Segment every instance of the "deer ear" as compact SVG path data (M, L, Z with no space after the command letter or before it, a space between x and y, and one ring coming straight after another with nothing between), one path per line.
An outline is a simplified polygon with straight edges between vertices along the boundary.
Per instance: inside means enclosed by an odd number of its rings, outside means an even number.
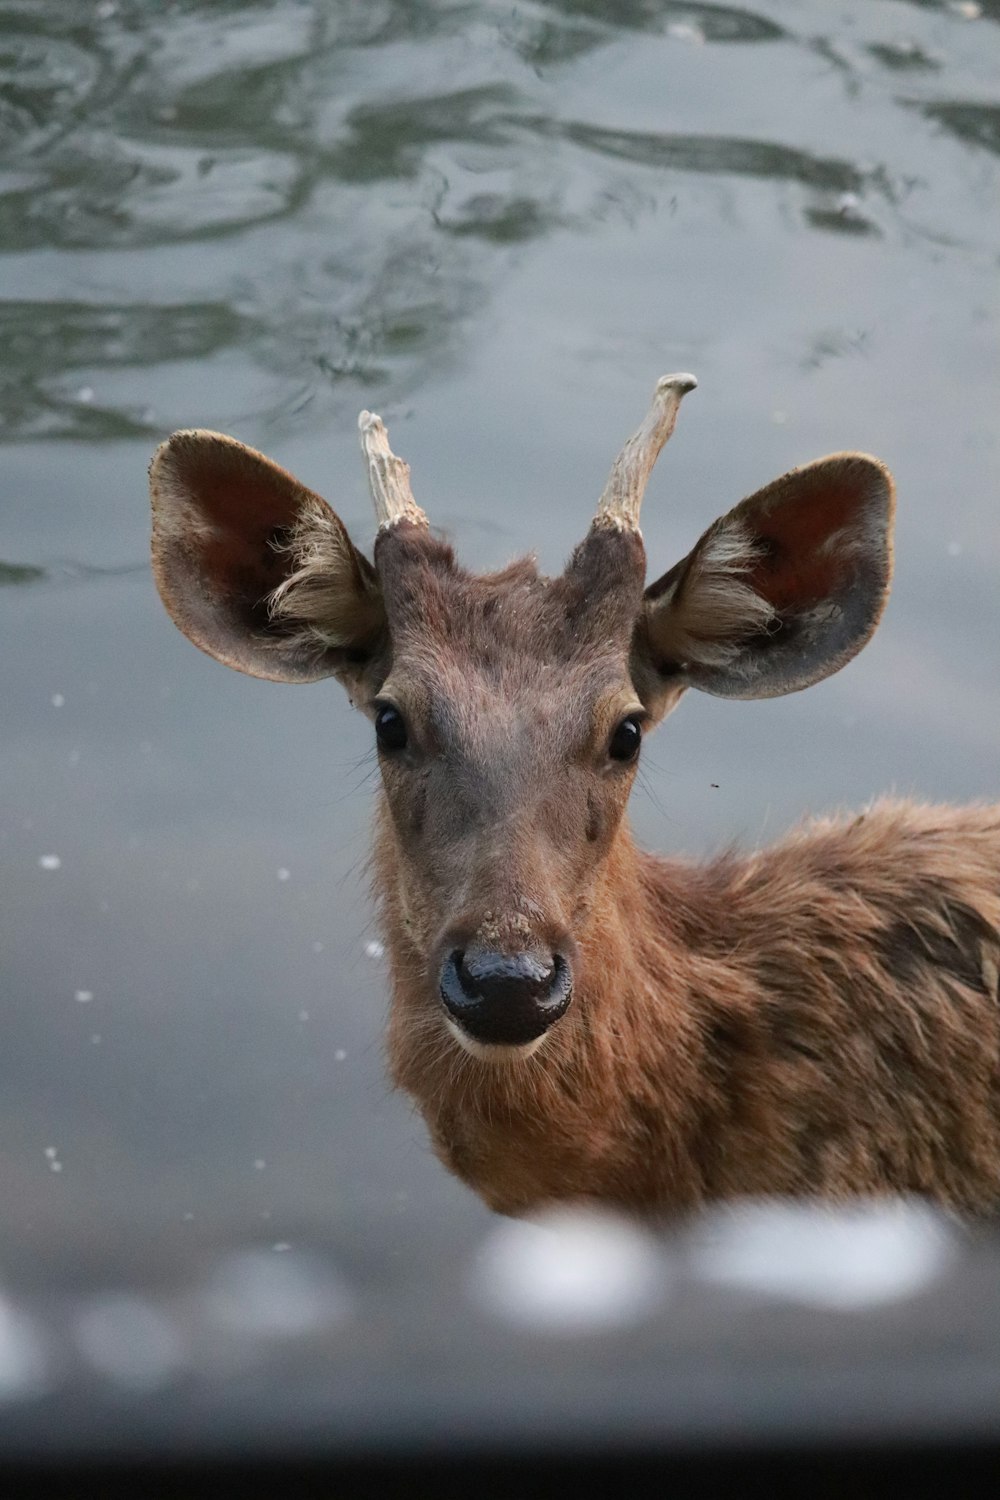
M181 632L218 661L251 675L281 681L308 682L335 674L351 689L386 637L385 611L375 570L353 545L342 522L324 501L263 455L221 434L197 430L177 432L157 450L150 467L153 572L163 603Z
M895 491L890 473L877 459L849 452L825 458L788 473L746 499L708 529L691 553L647 590L637 640L641 676L650 681L651 697L688 684L714 695L747 699L777 696L801 689L837 671L863 647L877 626L888 593L892 562L891 533Z

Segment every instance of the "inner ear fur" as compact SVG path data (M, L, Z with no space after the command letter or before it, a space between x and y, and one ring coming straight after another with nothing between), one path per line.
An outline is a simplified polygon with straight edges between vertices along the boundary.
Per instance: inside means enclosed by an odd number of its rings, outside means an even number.
M374 568L353 545L342 522L324 500L262 454L226 436L204 430L178 431L157 450L149 470L153 523L152 556L155 581L164 604L177 626L199 647L223 663L254 676L285 682L310 682L335 674L350 688L384 642L386 626L382 595Z
M891 532L894 509L894 484L883 463L864 454L845 453L824 458L787 473L741 502L709 528L689 554L647 589L636 641L639 674L649 681L654 696L689 684L716 696L762 699L799 690L839 670L863 647L876 628L887 598L892 568Z

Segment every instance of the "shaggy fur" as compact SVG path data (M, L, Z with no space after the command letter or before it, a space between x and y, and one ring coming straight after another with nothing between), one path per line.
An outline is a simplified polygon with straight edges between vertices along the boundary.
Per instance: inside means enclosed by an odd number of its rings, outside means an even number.
M535 1055L498 1065L464 1053L443 1038L419 984L420 956L408 939L391 832L380 826L376 865L395 979L388 1051L395 1079L420 1102L439 1156L495 1208L513 1214L565 1197L595 1198L641 1212L686 1210L716 1198L746 1194L822 1195L835 1200L861 1193L921 1193L964 1213L996 1209L1000 1191L1000 807L952 809L883 802L857 818L809 823L772 850L700 866L643 855L620 827L579 941L575 1002Z
M405 740L382 750L373 870L394 984L387 1048L394 1079L418 1102L441 1160L497 1209L516 1214L559 1199L597 1199L647 1214L669 1213L735 1194L924 1193L957 1212L982 1213L1000 1204L1000 807L953 809L884 802L857 817L810 823L770 850L700 865L656 858L635 848L624 816L636 764L614 757L615 734L627 718L650 730L692 685L723 696L764 697L801 688L840 668L872 635L888 591L893 490L885 467L859 454L836 455L785 475L715 522L688 556L644 592L645 555L637 528L599 517L559 578L543 578L530 558L488 577L471 576L408 510L379 531L373 568L326 504L265 458L215 433L189 432L173 437L153 462L154 569L167 609L197 644L241 671L293 681L334 674L370 717L391 706L406 726ZM572 1004L541 1038L519 1047L471 1044L444 1012L442 962L469 945L496 955L558 955L573 982Z
M357 567L356 553L343 528L325 503L311 496L302 504L292 529L270 543L276 552L285 554L286 573L278 587L266 597L270 618L285 625L284 640L293 651L307 658L323 654L327 649L350 649L357 641L376 637L384 626L385 613L380 590L372 574Z
M689 663L695 660L712 668L727 665L738 656L746 638L765 634L775 618L775 608L748 581L760 559L761 549L747 528L739 523L727 526L720 524L711 530L693 554L685 570L665 588L659 598L664 622L657 638L657 648L664 660Z

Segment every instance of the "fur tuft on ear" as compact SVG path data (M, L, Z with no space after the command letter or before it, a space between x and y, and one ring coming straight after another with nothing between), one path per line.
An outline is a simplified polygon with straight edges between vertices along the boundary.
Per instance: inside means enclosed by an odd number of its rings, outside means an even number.
M706 667L723 668L734 660L746 638L766 632L774 618L774 607L748 583L761 557L762 548L744 524L717 522L710 528L689 557L656 584L657 611L662 626L657 636L657 648L667 660L679 662L698 661Z
M384 605L375 572L357 570L356 587L346 592L342 581L355 570L355 551L339 521L324 503L311 496L302 505L297 521L284 539L273 542L276 551L287 556L287 566L292 570L266 599L270 619L285 626L284 637L290 649L305 655L321 655L331 649L349 651L361 639L377 636L384 623Z

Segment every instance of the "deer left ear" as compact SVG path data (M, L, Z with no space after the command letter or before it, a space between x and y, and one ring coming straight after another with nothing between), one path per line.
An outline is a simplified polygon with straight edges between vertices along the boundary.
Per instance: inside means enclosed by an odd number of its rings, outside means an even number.
M711 526L688 555L647 590L635 645L637 686L655 702L689 684L713 695L748 699L776 696L800 690L840 669L862 648L875 630L887 599L892 567L891 531L894 509L894 485L889 471L876 458L847 452L822 459L788 473L746 499Z
M251 675L284 682L309 682L335 675L353 696L367 667L383 647L386 631L384 602L374 568L353 545L341 520L321 498L263 455L227 436L202 430L178 431L157 450L149 472L153 523L153 572L163 603L180 630L219 662Z

